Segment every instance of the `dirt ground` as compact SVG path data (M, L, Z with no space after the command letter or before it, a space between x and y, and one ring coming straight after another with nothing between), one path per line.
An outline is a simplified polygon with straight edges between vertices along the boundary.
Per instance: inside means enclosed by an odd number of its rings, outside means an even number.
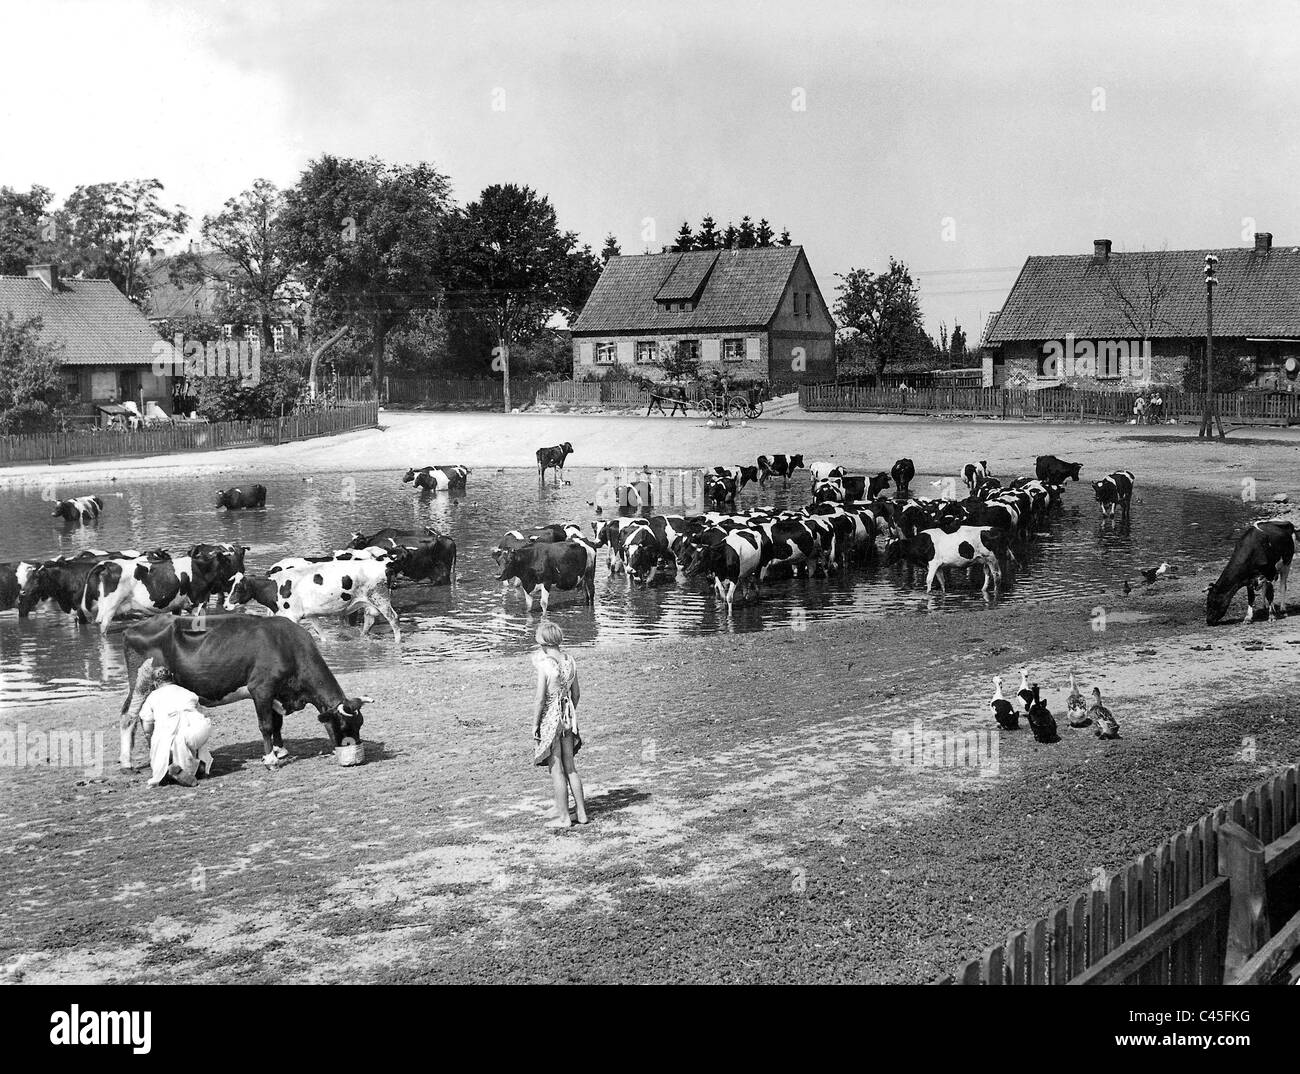
M103 731L104 774L48 766L0 768L6 923L0 930L0 980L33 982L514 981L922 982L944 973L1132 857L1297 757L1300 619L1240 625L1241 597L1224 626L1204 627L1204 573L1079 600L995 607L970 615L898 615L887 624L809 623L807 628L647 642L633 652L581 652L584 772L592 824L560 833L545 830L550 783L530 762L531 669L525 658L450 662L436 673L347 675L344 689L378 698L366 711L367 764L339 769L312 714L298 713L285 724L292 764L264 772L251 704L218 710L214 777L193 790L145 787L146 774L116 771L116 696L0 712L0 729ZM1125 464L1148 481L1240 495L1242 476L1255 479L1260 500L1293 489L1296 436L1269 431L1202 446L1184 428L1143 440L1129 427L786 420L720 432L666 419L392 414L390 429L217 462L255 474L257 466L339 468L446 462L524 466L536 445L572 440L584 465L699 465L785 450L883 468L904 453L929 471L987 458L995 473L1025 472L1041 450L1085 461L1085 476ZM1061 743L1037 745L1027 731L997 733L986 708L993 673L1013 691L1026 665L1061 723ZM1124 736L1110 743L1065 725L1064 696L1072 669L1086 691L1098 685ZM985 731L976 763L947 766L910 745L918 732L950 744Z

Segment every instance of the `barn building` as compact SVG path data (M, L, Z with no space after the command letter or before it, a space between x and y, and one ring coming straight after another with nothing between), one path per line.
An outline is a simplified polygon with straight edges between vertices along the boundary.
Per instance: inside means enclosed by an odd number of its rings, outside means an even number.
M1205 258L1208 253L1218 257L1213 317L1215 354L1239 358L1245 380L1259 387L1290 390L1300 366L1300 247L1274 247L1270 233L1256 233L1252 247L1217 249L1114 253L1109 239L1095 240L1092 254L1028 257L1001 310L989 318L982 343L985 386L1020 388L1073 387L1130 391L1148 386L1182 388L1188 363L1204 363L1206 327Z

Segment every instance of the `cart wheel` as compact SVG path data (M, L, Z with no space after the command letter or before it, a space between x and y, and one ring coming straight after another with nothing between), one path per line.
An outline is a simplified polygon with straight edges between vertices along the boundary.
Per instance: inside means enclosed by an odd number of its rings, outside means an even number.
M763 409L763 403L760 401L747 408L746 414L749 419L755 419L761 416Z
M747 410L746 402L743 399L738 398L731 400L728 410L731 417L739 419L746 416Z

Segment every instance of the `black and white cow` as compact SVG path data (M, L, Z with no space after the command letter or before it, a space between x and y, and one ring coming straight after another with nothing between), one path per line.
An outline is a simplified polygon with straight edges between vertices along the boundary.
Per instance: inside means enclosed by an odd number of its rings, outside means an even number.
M773 456L758 456L757 465L760 475L759 484L763 487L772 476L782 476L787 487L790 478L796 471L804 467L804 460L802 454L792 455L777 454Z
M356 610L364 611L362 634L367 634L380 615L391 625L395 642L401 640L398 619L391 603L389 588L389 563L379 560L358 559L349 561L334 560L281 570L273 576L254 578L245 574L237 577L227 598L229 604L238 605L256 601L279 615L297 622L307 617L338 615L347 615Z
M504 553L498 580L505 582L517 581L524 594L527 611L531 613L534 593L539 596L543 615L548 610L550 590L555 589L566 591L581 588L585 603L594 604L595 547L588 542L564 541L547 543L533 543Z
M413 483L415 488L428 491L447 491L453 489L465 489L468 475L472 472L469 468L458 465L448 466L426 466L418 469L410 468L402 479L403 483Z
M454 584L457 549L454 539L447 535L435 534L415 545L399 545L394 550L394 559L397 573L415 582L427 582L436 586Z
M896 488L896 497L906 497L910 490L910 482L915 476L915 467L911 459L906 457L898 459L891 469L890 473Z
M190 597L195 605L205 605L213 595L217 595L219 604L224 606L225 594L236 575L245 570L244 557L250 547L232 542L202 543L191 546L186 554L190 561L191 570Z
M62 518L66 522L84 524L98 519L103 510L103 500L97 495L77 497L59 501L50 516Z
M735 504L738 488L736 479L712 473L706 473L704 477L704 499L719 508L728 502Z
M738 529L730 532L720 541L708 547L696 561L694 573L707 572L720 599L725 601L729 612L738 591L742 593L749 586L757 593L757 573L760 569L764 542L761 533L751 529Z
M1122 517L1127 518L1130 514L1131 499L1135 480L1133 472L1128 471L1116 471L1101 480L1092 483L1097 503L1101 505L1101 512L1104 517L1114 517L1116 506L1120 507Z
M567 457L575 451L570 443L566 442L557 446L539 448L536 452L536 457L540 482L544 482L545 472L549 469L555 470L555 484L558 486Z
M63 556L33 564L20 564L16 571L21 587L17 606L20 617L27 617L33 608L44 601L54 601L63 613L76 613L80 621L86 622L87 618L82 606L87 580L91 572L98 564L110 559L135 557L139 554L134 550L109 553L108 551L82 551L74 556Z
M963 525L950 534L938 528L923 530L914 537L892 540L886 543L885 561L890 564L903 562L927 568L926 592L931 591L935 577L939 578L941 590L946 592L945 569L951 567L967 568L975 563L983 564L986 579L981 591L987 591L991 585L996 589L1001 585L1001 570L997 555L1006 551L1008 538L1004 531Z
M1051 485L1062 485L1067 479L1078 482L1082 463L1068 463L1053 455L1042 455L1037 457L1035 471L1037 479Z
M836 478L843 478L847 472L846 467L822 460L815 462L809 467L810 473L810 489L815 489L819 483Z
M737 491L742 491L749 482L759 483L759 468L755 466L746 466L734 465L732 466L715 466L705 471L706 478L710 474L721 477L729 477L736 482Z
M969 463L963 466L960 476L969 489L973 491L978 484L990 476L987 461L982 460L976 463Z
M81 618L85 621L93 620L105 634L111 621L135 614L147 614L186 609L194 604L191 556L174 558L156 553L148 556L107 559L95 565L87 576L81 599Z
M1247 590L1248 608L1244 623L1256 619L1254 606L1256 589L1262 581L1266 603L1278 618L1286 616L1288 574L1296 547L1297 529L1290 521L1258 521L1251 524L1240 537L1227 564L1217 580L1208 588L1206 606L1206 625L1215 625L1222 620L1236 592L1244 585ZM1276 580L1279 585L1276 602L1274 586ZM1267 607L1262 618L1269 615Z
M230 510L243 509L259 509L265 507L267 491L265 485L255 484L246 487L218 490L216 506Z

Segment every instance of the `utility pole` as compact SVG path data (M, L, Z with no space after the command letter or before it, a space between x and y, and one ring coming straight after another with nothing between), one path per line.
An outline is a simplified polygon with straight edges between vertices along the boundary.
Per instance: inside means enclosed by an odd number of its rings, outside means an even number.
M1218 437L1221 441L1225 438L1221 420L1213 403L1213 376L1212 371L1213 349L1213 290L1217 283L1216 277L1218 257L1208 253L1205 257L1205 269L1207 316L1206 349L1204 384L1205 388L1205 404L1201 428L1197 438L1211 438L1214 434L1213 426L1217 426Z

